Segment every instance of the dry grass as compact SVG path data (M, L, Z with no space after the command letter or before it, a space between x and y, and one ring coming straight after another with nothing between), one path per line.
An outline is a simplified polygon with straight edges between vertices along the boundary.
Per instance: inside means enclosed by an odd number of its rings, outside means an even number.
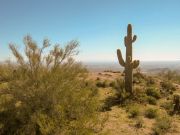
M159 99L157 99L157 104L152 105L147 102L145 103L137 103L140 109L140 114L136 117L138 118L131 118L129 117L129 113L126 108L127 108L127 105L123 106L117 104L112 106L111 109L105 112L101 112L103 116L108 114L108 118L104 125L104 127L101 132L101 133L105 133L109 135L149 135L153 133L153 127L156 122L156 119L151 119L147 118L144 116L145 110L149 108L153 108L158 110L157 114L157 118L158 117L162 115L168 115L168 111L164 108L161 106L162 102L168 101L172 99L172 95L168 95L170 96L162 97ZM100 79L102 81L106 80L110 82L116 79L123 79L123 75L121 73L105 72L101 72L97 73L89 73L89 79L93 80L95 82ZM170 129L165 133L168 135L179 135L180 133L180 116L174 115L173 116L169 115L169 116L172 120L172 125ZM111 87L107 87L105 88L98 88L99 90L99 99L101 100L102 104L107 98L115 96L115 92L113 88ZM145 91L147 87L147 85L146 80L142 80L139 84L134 83L136 89L137 87L137 93L146 93ZM156 76L151 76L151 80L153 77L155 83L148 85L160 89L162 80ZM180 85L176 84L175 83L176 89L175 93L180 93ZM141 126L137 127L137 122L140 122ZM150 75L146 75L146 79ZM137 101L132 101L135 102Z

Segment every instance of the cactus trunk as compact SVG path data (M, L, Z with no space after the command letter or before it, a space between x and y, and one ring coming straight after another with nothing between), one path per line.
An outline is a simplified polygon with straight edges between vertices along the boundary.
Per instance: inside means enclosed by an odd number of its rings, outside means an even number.
M139 60L136 60L132 61L132 43L135 42L136 38L136 36L135 34L132 39L132 26L129 23L127 30L127 35L126 37L125 35L124 42L126 49L126 61L123 60L122 55L120 49L117 50L117 54L119 62L121 66L125 67L125 90L131 94L133 93L133 85L132 87L133 79L133 69L138 67L139 63Z

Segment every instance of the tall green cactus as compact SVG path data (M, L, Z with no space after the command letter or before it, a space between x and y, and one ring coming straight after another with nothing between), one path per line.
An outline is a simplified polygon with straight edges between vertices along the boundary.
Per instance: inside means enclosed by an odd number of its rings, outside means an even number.
M138 67L139 63L139 60L134 60L133 62L132 57L132 43L136 41L137 36L135 34L132 38L132 28L131 24L128 24L127 31L127 36L124 37L124 42L126 49L126 61L124 61L121 53L120 49L117 49L117 55L119 62L120 65L124 67L125 67L125 90L131 94L133 93L132 83L133 79L133 69Z

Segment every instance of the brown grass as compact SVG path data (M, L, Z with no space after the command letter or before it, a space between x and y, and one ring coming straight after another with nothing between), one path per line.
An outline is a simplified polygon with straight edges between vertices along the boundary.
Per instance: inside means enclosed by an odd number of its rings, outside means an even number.
M150 107L158 110L158 115L157 117L162 115L164 114L168 115L168 112L163 108L161 107L161 103L167 100L167 98L171 99L170 95L169 97L162 97L161 98L157 100L157 104L155 105L151 105L147 103L139 104L138 102L138 104L140 108L140 116L137 117L139 118L130 118L128 113L126 110L126 106L116 105L115 105L110 108L112 109L105 112L101 112L103 116L108 114L108 118L104 125L104 127L101 132L101 133L105 133L109 135L148 135L153 133L153 127L156 120L157 119L149 119L144 116L144 113L146 109ZM123 77L122 73L104 72L94 72L90 73L89 74L89 79L94 81L95 82L96 82L98 77L101 81L107 80L108 81L112 81L116 79L123 79ZM167 135L179 135L180 133L180 116L174 115L176 116L171 116L169 115L172 119L172 127L168 132L167 130ZM99 99L100 99L102 103L109 97L113 97L115 94L115 90L111 87L107 87L105 88L98 88L99 90ZM138 84L134 84L136 88L137 88L143 93L144 90L144 93L147 86L146 81L143 81ZM161 86L159 82L163 81L156 76L150 76L155 80L155 84L153 84L153 86L160 89ZM142 123L142 127L138 128L135 125L140 117ZM180 93L180 85L176 84L175 83L176 89L175 93ZM146 75L147 78L150 75ZM135 102L137 101L132 101Z

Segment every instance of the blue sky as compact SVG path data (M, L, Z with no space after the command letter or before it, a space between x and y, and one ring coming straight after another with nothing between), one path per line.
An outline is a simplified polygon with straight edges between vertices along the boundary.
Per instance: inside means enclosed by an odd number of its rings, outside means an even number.
M116 54L116 49L121 48L124 57L125 55L125 47L123 43L123 39L126 33L126 28L128 23L133 24L133 31L138 37L134 45L134 59L147 60L180 60L180 0L0 0L0 61L13 58L7 44L12 42L18 45L20 50L23 50L23 44L22 40L25 35L30 34L37 43L41 43L44 38L48 37L52 44L57 43L63 44L70 40L75 39L80 42L80 48L79 46L80 53L77 59L83 61L117 61Z

